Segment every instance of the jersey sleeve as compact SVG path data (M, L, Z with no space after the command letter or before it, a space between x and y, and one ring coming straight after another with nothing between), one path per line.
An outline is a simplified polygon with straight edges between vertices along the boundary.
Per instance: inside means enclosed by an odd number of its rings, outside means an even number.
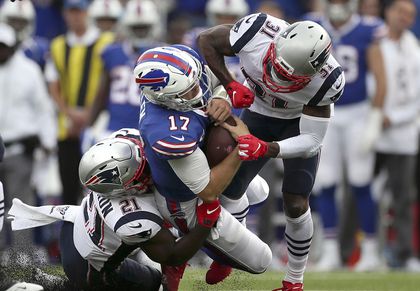
M129 58L125 52L124 53L123 47L119 44L111 44L107 46L106 46L101 55L104 65L104 67L106 71L110 71L114 68L118 66L126 65L130 62Z
M341 66L336 61L333 56L330 56L329 59L324 67L328 73L318 90L315 94L309 101L306 105L313 106L323 106L328 105L337 101L342 95L344 91L345 83L345 75L343 70Z
M242 18L234 24L230 31L229 38L230 43L233 50L236 55L241 51L246 49L248 44L257 34L261 28L264 24L267 18L267 14L261 13L254 14L248 15Z
M191 154L195 151L198 146L198 142L196 138L187 133L179 131L175 132L158 140L152 145L154 151L160 158L169 160L174 159L185 157Z
M178 177L193 193L197 194L203 191L208 184L210 180L210 172L211 172L206 156L200 148L197 148L194 152L186 157L179 159L169 161L170 166Z
M160 230L163 223L163 218L159 214L152 212L144 210L140 211L131 212L121 217L116 223L114 227L114 232L126 243L131 245L136 244L147 241L155 236Z

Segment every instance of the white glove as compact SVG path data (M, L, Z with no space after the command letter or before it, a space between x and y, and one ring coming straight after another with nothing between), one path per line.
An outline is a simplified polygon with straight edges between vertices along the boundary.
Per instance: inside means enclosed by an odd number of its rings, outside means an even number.
M367 120L367 122L364 133L361 140L360 147L361 152L366 153L372 150L374 145L376 141L379 137L382 129L383 115L382 111L378 108L373 107L370 111Z

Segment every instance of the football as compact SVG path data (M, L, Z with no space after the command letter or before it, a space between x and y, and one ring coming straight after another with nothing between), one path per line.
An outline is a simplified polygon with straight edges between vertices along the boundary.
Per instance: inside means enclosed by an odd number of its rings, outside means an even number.
M210 168L211 168L218 164L230 154L237 144L236 140L232 137L229 131L220 126L214 126L212 123L207 130L207 133L205 138L204 151L206 155ZM229 117L226 122L231 125L237 125L233 117Z

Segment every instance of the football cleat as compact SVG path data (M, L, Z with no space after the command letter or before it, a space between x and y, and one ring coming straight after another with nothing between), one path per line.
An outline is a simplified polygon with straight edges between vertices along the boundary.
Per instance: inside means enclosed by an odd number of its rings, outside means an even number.
M187 261L183 264L178 266L172 266L162 265L163 283L164 288L162 289L165 291L177 291L181 280L183 276L185 269L187 265Z
M274 291L303 291L303 283L293 283L286 281L283 280L282 283L282 287L277 289L271 290Z
M222 281L227 277L229 276L232 271L232 267L231 267L227 265L221 264L215 261L211 264L209 269L206 274L206 283L212 285L216 284Z

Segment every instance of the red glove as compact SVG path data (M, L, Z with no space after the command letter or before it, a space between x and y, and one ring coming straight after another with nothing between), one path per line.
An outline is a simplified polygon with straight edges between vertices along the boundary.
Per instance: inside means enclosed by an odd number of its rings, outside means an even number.
M226 90L231 100L232 104L234 108L248 108L253 103L254 99L254 94L250 89L243 85L235 81L231 81L226 87Z
M268 149L268 147L267 143L250 134L246 134L248 135L243 135L238 137L237 140L239 148L239 155L241 160L255 160L264 156Z
M207 228L211 228L215 224L218 219L219 215L221 211L221 207L219 202L220 201L216 200L214 202L208 203L201 202L197 205L196 212L197 217L198 221L198 224Z

